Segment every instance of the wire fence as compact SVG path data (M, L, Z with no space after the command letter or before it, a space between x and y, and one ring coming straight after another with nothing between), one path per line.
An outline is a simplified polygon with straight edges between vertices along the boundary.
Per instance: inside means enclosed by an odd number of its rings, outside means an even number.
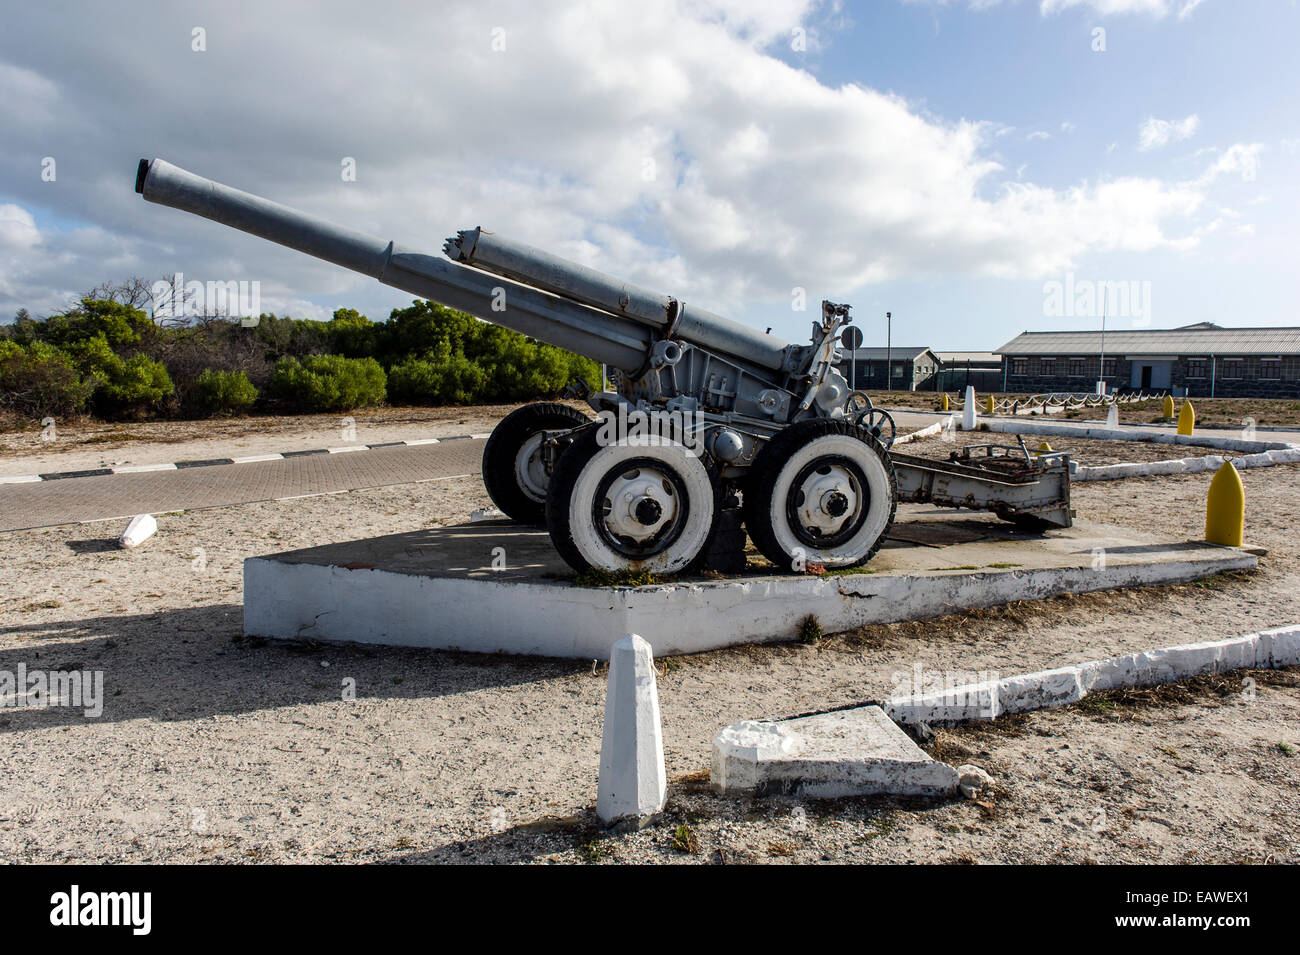
M986 396L976 401L977 410L984 412L1015 414L1025 412L1052 413L1094 407L1102 407L1163 399L1167 393L1162 392L1134 392L1100 395L1093 393L1051 393L1037 394L1026 397L1006 397ZM954 410L963 410L965 402L962 397L950 401L949 407ZM989 408L990 397L994 407Z

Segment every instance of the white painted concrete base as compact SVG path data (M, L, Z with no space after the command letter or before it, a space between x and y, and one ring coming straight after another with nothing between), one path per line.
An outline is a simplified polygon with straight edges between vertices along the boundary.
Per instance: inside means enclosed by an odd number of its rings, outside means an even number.
M614 644L611 650L599 773L597 814L605 825L622 824L641 828L663 809L666 797L666 780L656 679L650 645L638 635L628 634Z
M711 782L716 789L725 793L788 794L811 798L830 798L865 795L945 796L956 792L959 779L956 769L930 758L876 706L867 707L778 722L745 721L725 728L713 740Z
M943 524L989 536L945 546L891 544L881 550L864 574L812 576L755 574L723 579L672 581L644 587L584 587L558 578L567 571L543 533L504 524L470 524L246 559L244 563L244 632L256 636L599 659L608 657L611 634L640 633L658 656L698 652L739 644L794 639L807 615L816 615L824 632L837 633L867 624L925 618L1013 601L1124 587L1184 582L1221 571L1255 568L1258 558L1242 550L1195 543L1172 544L1132 532L1082 525L1033 539L1004 523L982 517L895 525L896 534L917 533ZM486 564L500 555L507 567L499 572Z
M975 684L969 684L935 692L891 699L882 704L883 711L897 723L950 723L994 719L1001 715L1069 705L1094 692L1173 682L1204 674L1254 668L1262 669L1300 665L1300 626L1288 626L1219 641L1173 646Z

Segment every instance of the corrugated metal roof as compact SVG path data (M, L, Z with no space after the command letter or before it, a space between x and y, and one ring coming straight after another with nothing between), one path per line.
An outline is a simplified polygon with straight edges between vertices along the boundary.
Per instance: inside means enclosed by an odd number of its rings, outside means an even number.
M913 360L930 350L926 347L893 346L892 348L880 347L867 347L854 350L854 359L859 361L870 360L886 360L887 352L892 356L892 360L902 361L907 360Z
M1107 355L1133 354L1220 355L1267 355L1300 354L1300 327L1236 328L1203 328L1188 327L1171 329L1114 330L1105 332L1104 348ZM1000 355L1094 355L1102 352L1102 335L1099 330L1081 331L1025 332L995 351Z
M1000 356L992 352L984 351L942 351L934 353L944 365L964 364L968 361L972 364L984 363L994 365L1000 364Z

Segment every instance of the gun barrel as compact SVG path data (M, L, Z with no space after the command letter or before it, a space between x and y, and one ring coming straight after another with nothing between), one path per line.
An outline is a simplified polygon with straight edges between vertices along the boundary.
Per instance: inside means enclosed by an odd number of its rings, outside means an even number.
M347 229L252 194L201 177L158 158L139 161L135 189L145 200L189 212L375 278L380 282L632 373L644 366L651 345L652 329L632 318L612 315L508 279L497 278L435 256L410 250L371 235Z
M444 251L451 259L634 320L695 345L772 370L783 369L789 343L705 310L686 306L671 296L653 292L529 245L480 229L461 231L445 242Z

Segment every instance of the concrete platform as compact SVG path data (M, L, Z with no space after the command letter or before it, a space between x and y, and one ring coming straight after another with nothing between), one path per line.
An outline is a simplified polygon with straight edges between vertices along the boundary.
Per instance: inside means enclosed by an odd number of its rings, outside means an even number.
M809 798L834 798L865 795L947 796L957 792L959 777L955 768L930 758L876 705L776 722L745 721L726 727L712 741L711 784L722 793L787 794Z
M625 633L639 633L659 656L697 652L739 644L793 639L806 616L815 614L825 633L839 632L866 624L933 617L965 609L1127 586L1183 582L1222 571L1254 568L1258 559L1248 551L1199 543L1162 541L1130 530L1081 524L1038 537L989 516L910 505L901 507L890 539L863 572L806 576L781 575L757 570L731 578L683 579L642 587L584 587L574 583L572 571L556 556L546 533L505 522L476 523L386 536L246 559L244 563L244 630L247 635L604 660L613 642Z

